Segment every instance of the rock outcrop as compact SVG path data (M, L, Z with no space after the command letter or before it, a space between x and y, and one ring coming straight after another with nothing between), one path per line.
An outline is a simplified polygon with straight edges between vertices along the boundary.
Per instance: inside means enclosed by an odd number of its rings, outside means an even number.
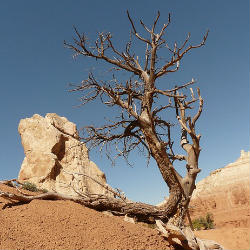
M240 157L235 162L231 163L224 167L211 172L209 176L197 183L190 202L189 209L192 219L199 217L205 217L207 213L211 213L213 216L217 227L250 227L250 185L250 152L245 152L242 149ZM164 206L169 198L167 196L164 201L156 206Z
M21 136L22 144L24 149L25 157L20 170L18 178L19 181L23 182L27 181L36 184L39 188L70 195L77 195L74 189L80 190L82 192L111 195L112 193L102 186L107 186L105 174L97 167L95 163L89 160L88 151L84 143L80 142L78 132L75 124L69 121L65 117L61 117L54 113L48 113L45 118L37 114L36 114L31 118L22 119L19 124L18 130ZM87 176L91 177L103 185L99 184Z
M196 188L192 196L190 204L191 217L205 216L209 212L214 215L217 226L223 226L246 227L250 226L250 210L249 206L250 200L250 192L249 188L250 180L250 169L249 160L250 152L245 152L242 149L240 158L224 167L211 172L209 176L197 183Z

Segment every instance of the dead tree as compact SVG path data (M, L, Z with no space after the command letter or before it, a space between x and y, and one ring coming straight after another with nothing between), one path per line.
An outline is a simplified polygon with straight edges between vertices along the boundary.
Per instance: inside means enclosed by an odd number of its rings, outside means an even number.
M135 23L127 12L128 18L132 28L130 39L122 52L114 46L111 33L99 33L96 41L92 44L88 41L87 37L74 28L75 36L73 43L64 42L65 46L74 51L74 56L81 56L88 57L105 62L112 66L113 73L110 81L98 80L91 71L87 80L83 80L79 86L75 86L72 90L82 92L81 100L83 105L99 98L103 104L111 108L118 108L119 115L114 120L109 119L107 124L101 127L85 126L82 141L92 146L99 146L108 150L112 144L115 148L118 156L122 156L126 159L131 151L137 149L146 150L148 158L153 157L157 164L163 178L169 188L170 195L165 210L166 218L172 218L172 224L182 225L192 193L195 188L195 179L200 170L198 166L198 160L201 148L199 142L201 136L195 132L195 125L202 111L203 103L199 88L196 95L191 87L189 92L187 88L194 84L195 80L190 81L168 89L163 85L160 89L158 82L159 78L178 71L180 67L180 62L191 50L201 47L205 44L208 35L208 31L199 45L190 45L190 33L184 42L179 45L175 42L172 48L163 37L171 21L169 14L168 22L156 33L160 15L159 11L151 27L147 27L141 19L140 23L146 35L142 36L137 30ZM163 116L172 111L176 114L180 130L180 144L186 153L185 155L174 154L172 131L174 124L166 120ZM145 53L142 58L134 53L132 47L133 39L138 40L145 48ZM182 177L174 167L174 161L186 161L186 176ZM119 81L115 73L120 70L124 71L130 74L126 81ZM166 50L171 55L169 59L162 59ZM161 105L157 102L160 98L164 98L165 105ZM187 112L196 107L198 111L192 112L193 117Z

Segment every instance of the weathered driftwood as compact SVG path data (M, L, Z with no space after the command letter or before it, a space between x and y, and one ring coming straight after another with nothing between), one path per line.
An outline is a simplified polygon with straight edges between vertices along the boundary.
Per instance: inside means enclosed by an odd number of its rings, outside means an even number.
M160 220L156 220L156 224L159 232L166 238L171 245L173 245L176 249L197 250L222 250L225 248L224 247L216 242L211 240L201 239L195 236L193 231L192 231L190 227L187 227L179 228L175 226L170 223L165 224L161 221Z

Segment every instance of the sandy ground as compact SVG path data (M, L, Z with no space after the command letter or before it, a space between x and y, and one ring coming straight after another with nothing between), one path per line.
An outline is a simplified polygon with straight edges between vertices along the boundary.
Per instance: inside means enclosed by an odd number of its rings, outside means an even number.
M211 230L206 230L196 231L195 233L197 237L208 239L212 239L216 241L225 247L225 249L234 250L250 250L250 209L249 205L247 206L238 207L233 210L229 211L214 210L208 212L212 212L214 218L215 224L215 229ZM201 212L195 215L194 213L192 218L197 217L201 215L205 215L207 211L199 211Z
M225 249L229 250L246 250L250 249L250 232L249 228L230 228L226 227L228 228L221 228L210 230L202 230L195 232L196 236L202 239L212 239L217 242L221 244Z
M69 201L49 201L35 200L28 204L13 207L0 210L0 249L170 249L168 242L161 237L157 231L141 225L137 225L124 221L122 218L113 216L112 217ZM4 200L0 198L0 209L4 204ZM1 186L1 189L10 190L10 188Z
M0 249L163 249L170 249L168 242L161 237L156 230L137 224L126 222L120 217L112 217L69 201L45 201L35 200L28 204L21 205L3 209L2 208L7 201L0 198ZM235 227L230 225L224 228L219 228L214 230L200 231L195 233L201 238L205 238L214 240L222 244L228 249L239 249L237 250L249 249L249 228ZM10 191L14 189L4 185L0 185L1 190Z

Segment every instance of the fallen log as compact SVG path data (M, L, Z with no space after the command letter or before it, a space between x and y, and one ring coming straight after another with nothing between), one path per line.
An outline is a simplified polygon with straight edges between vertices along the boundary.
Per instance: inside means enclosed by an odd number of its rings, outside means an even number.
M18 189L13 185L12 186L16 188L19 193L13 193L7 192L0 190L0 197L8 199L11 204L14 204L18 202L24 203L28 203L35 199L42 200L68 200L76 202L90 208L92 208L98 211L109 211L116 215L127 215L130 217L136 217L137 221L142 221L148 223L155 223L155 219L159 219L164 222L167 222L169 218L166 216L167 212L165 209L161 208L151 205L139 202L135 202L129 201L119 198L108 197L108 196L97 194L79 194L79 196L73 196L62 194L55 192L50 192L34 195L29 195L25 194ZM1 184L10 184L6 181L2 181Z

